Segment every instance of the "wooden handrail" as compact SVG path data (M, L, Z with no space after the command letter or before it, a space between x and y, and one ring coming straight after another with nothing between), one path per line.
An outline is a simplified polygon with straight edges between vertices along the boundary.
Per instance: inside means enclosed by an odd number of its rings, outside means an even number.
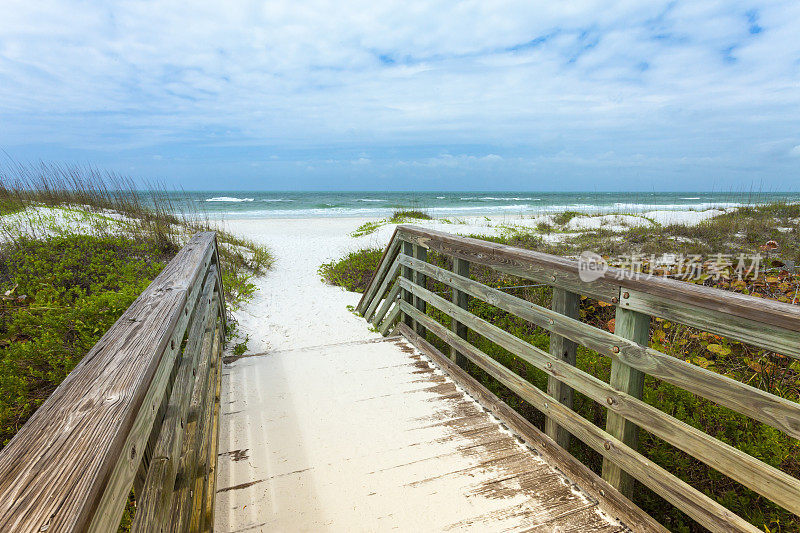
M398 230L396 228L391 238L389 246L385 249L375 273L369 283L367 288L356 306L356 310L363 314L378 289L379 285L382 283L386 273L393 263L399 249L401 240L397 239Z
M419 330L436 336L456 354L463 355L546 415L549 436L564 445L572 434L604 456L603 478L627 494L632 488L629 478L639 480L712 531L756 531L751 525L710 498L647 460L636 449L636 431L639 426L788 510L800 517L800 480L655 408L641 400L642 375L648 374L776 428L792 438L800 439L800 404L647 347L649 316L658 316L728 336L759 347L798 357L800 350L800 307L668 279L622 276L613 268L595 282L581 281L577 261L411 226L399 226L388 248L399 251L389 254L362 304L383 335L399 320L412 320L416 328L398 327L411 341L424 344L425 351L435 350ZM573 295L582 294L616 304L619 324L623 317L634 330L611 333L565 315L559 306L547 309L471 279L461 264L458 272L448 271L407 252L412 246L423 247L463 262L478 264L554 287ZM459 294L484 301L559 336L588 348L612 360L611 384L579 369L569 361L534 346L469 312ZM573 411L570 404L534 387L467 341L466 335L449 329L426 313L426 305L548 374L549 379L581 393L608 409L608 423L605 432ZM424 278L430 278L453 289L452 301L425 288ZM392 285L391 274L400 267L402 274ZM566 438L558 433L559 427L568 432Z
M217 412L219 369L224 322L224 304L215 233L197 233L112 326L0 453L0 531L116 531L132 487L137 485L137 497L148 498L147 478L152 476L150 465L163 463L155 446L171 418L167 408L167 399L183 389L181 395L191 399L194 380L176 381L176 365L203 352L213 373L203 386L214 392L203 396L206 410ZM202 493L193 495L202 502L210 489L213 499L213 462L216 458L216 423L205 425L207 445L202 454L177 456L191 458L195 463L183 465L192 475L192 488L198 471L202 473ZM210 520L208 508L196 522L207 527ZM172 486L162 496L173 504Z
M800 346L796 341L796 333L800 331L800 306L780 302L655 276L629 275L611 266L597 281L585 282L580 279L578 261L510 246L407 225L399 225L393 238L417 244L443 254L490 267L502 272L568 290L653 316L686 324L786 355L800 358Z

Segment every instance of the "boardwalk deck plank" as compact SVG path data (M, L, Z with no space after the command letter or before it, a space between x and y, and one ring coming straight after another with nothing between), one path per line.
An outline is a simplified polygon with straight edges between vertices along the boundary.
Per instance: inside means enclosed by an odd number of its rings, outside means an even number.
M514 531L554 529L607 532L626 530L620 523L598 511L598 502L573 486L566 477L508 430L431 361L399 337L382 342L330 346L238 359L224 366L222 380L221 425L216 502L216 529L220 531L381 531L396 528L406 531Z

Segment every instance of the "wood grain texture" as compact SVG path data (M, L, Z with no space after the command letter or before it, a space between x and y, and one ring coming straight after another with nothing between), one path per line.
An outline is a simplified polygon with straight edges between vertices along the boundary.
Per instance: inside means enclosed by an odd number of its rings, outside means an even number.
M214 516L217 470L217 459L218 455L220 426L219 420L221 391L222 363L222 355L224 328L220 324L215 332L214 343L216 374L214 385L214 408L210 433L210 444L207 457L205 481L203 489L201 516L199 527L199 531L213 531L214 525Z
M398 305L401 300L398 300L396 304L393 306L380 326L379 331L384 337L387 336L390 331L395 324L401 317L402 314L400 306Z
M577 319L579 318L579 305L580 297L576 294L554 286L552 297L551 310L562 315ZM576 365L577 344L573 341L555 333L551 333L549 351L554 358L559 359L570 365ZM573 389L553 376L548 376L547 393L569 408L573 408ZM557 425L554 420L547 418L545 422L545 433L563 448L569 449L570 434L563 428Z
M409 242L403 241L401 247L402 254L409 257L413 257L414 245ZM401 276L409 280L413 280L414 272L410 267L403 267ZM413 295L406 290L404 290L401 297L403 300L413 304ZM412 319L408 315L403 315L402 320L407 324L413 328L415 327Z
M187 298L198 279L205 275L214 245L214 233L201 233L193 237L91 350L0 453L0 531L72 531L88 529L95 512L102 508L122 510L152 428L152 420L142 414L152 406L145 402L181 316L190 312L186 306ZM118 485L128 484L122 501L113 501L101 507L103 497L116 471ZM122 457L130 457L131 468L118 466Z
M395 260L383 280L379 288L364 314L364 318L369 322L372 322L373 314L378 306L384 298L387 291L396 277L401 265Z
M193 285L182 313L163 355L161 361L123 448L137 451L137 453L125 454L119 457L89 526L89 531L107 531L118 524L131 489L130 476L132 469L136 470L134 491L139 494L144 483L167 406L166 398L169 394L177 365L176 361L181 351L184 336L195 313L202 289L202 279ZM137 450L136 444L147 431L149 435L142 452ZM204 266L210 261L213 269L214 254L207 254L203 261Z
M456 288L452 288L452 293L451 300L454 304L463 309L468 309L470 295ZM453 258L453 265L452 269L454 273L468 279L470 275L470 266L468 261L457 258ZM463 338L467 338L467 327L456 320L454 318L451 323L451 330L457 335ZM464 369L467 361L463 354L459 354L457 350L451 349L451 359L458 365Z
M721 311L690 306L678 301L630 289L622 292L618 306L683 324L781 354L800 359L800 333L789 329L762 323L754 323L750 320L726 313Z
M800 438L800 404L787 400L714 372L646 347L632 341L565 316L481 284L430 264L418 262L410 257L402 255L397 259L405 265L423 270L427 275L518 316L544 329L561 335L614 360L619 360L633 368L658 378L774 427L795 438Z
M163 424L156 444L153 458L141 493L137 499L137 508L131 530L135 532L153 531L160 532L168 529L172 519L170 511L173 493L178 475L182 448L189 423L190 405L197 373L203 368L203 350L205 342L206 332L217 316L216 308L211 299L216 281L216 273L212 272L203 285L203 292L190 328L185 346L169 399Z
M469 313L427 290L409 284L408 289L426 299L433 306L463 323L478 333L553 377L581 392L623 418L631 421L748 487L795 513L800 515L800 481L773 467L684 423L631 395L619 390L570 364Z
M418 245L414 245L413 250L414 258L418 261L425 263L427 260L427 249ZM413 271L413 280L415 284L424 287L426 286L426 278L424 274L417 270ZM415 298L414 304L422 313L426 313L426 302L420 298ZM417 324L415 326L415 331L420 335L424 337L425 336L425 332L421 325Z
M365 310L371 302L388 269L394 261L395 257L400 249L400 241L398 237L396 228L388 245L383 254L375 273L367 286L367 288L356 306L356 310L363 315Z
M649 342L650 316L617 306L615 318L615 334L641 345L647 346ZM618 360L614 360L611 367L610 386L636 399L641 399L643 394L644 380L644 373ZM634 450L638 449L638 428L635 424L618 413L610 410L607 417L606 431ZM634 493L634 479L626 473L616 464L604 459L602 472L603 478L625 495L631 498Z
M722 533L731 531L754 532L759 530L738 516L630 448L522 378L477 348L456 336L446 328L407 303L400 301L401 310L424 324L427 329L466 355L471 361L544 414L553 418L573 435L602 455L617 463L644 484L659 494L709 530Z
M404 324L399 324L396 332L404 336L418 349L427 355L484 406L504 422L531 447L535 449L545 460L552 464L556 464L578 487L599 502L600 508L607 514L618 520L633 531L642 532L659 532L664 533L668 530L648 515L601 478L512 408L505 403L464 370L447 358L426 340L419 336Z
M178 472L171 500L172 506L170 517L172 531L181 532L189 528L190 523L194 523L195 530L199 530L200 510L202 503L202 485L203 477L201 466L205 468L207 460L209 429L213 412L214 400L211 389L216 380L216 376L214 336L217 329L217 321L215 315L206 325L202 338L200 364L196 371L189 408L189 414L182 446ZM215 293L212 298L215 306L217 298Z
M395 282L378 310L376 311L371 320L372 326L378 326L382 321L390 307L397 299L401 288L399 283Z
M560 257L455 235L444 232L400 224L395 232L399 237L454 257L459 257L517 275L608 301L617 296L620 288L633 289L656 297L683 303L686 307L708 309L753 321L800 332L800 307L785 303L659 277L639 275L634 277L624 275L619 269L611 268L600 279L588 283L581 281L578 275L578 262Z

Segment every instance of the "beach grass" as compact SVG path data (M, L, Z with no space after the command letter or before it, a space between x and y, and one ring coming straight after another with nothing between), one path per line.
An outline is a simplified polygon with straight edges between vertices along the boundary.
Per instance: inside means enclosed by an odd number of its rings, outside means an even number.
M394 211L390 217L374 221L368 221L363 223L354 231L350 235L353 237L359 237L371 234L384 225L393 224L399 224L422 220L434 220L431 215L424 211L416 209L400 209Z
M403 210L395 210L389 220L392 223L401 223L409 219L418 220L430 220L434 217L424 211L416 209L405 209Z

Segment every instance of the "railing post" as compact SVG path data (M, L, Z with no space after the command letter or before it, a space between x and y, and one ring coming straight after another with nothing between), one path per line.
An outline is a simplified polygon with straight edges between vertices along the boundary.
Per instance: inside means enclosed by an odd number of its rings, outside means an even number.
M453 258L453 272L458 275L469 278L470 263L466 260L457 258ZM452 302L458 306L466 310L468 309L469 295L457 289L453 288L452 293ZM465 339L467 338L467 327L453 318L451 322L451 330L458 336ZM465 368L467 363L467 358L451 346L451 359L460 367Z
M414 257L414 247L412 243L403 240L402 245L402 253L410 257ZM413 281L413 270L409 267L403 266L401 275L408 280ZM412 305L413 305L414 298L411 292L403 288L402 295L403 300ZM414 329L414 321L410 316L403 312L403 322Z
M570 318L579 319L579 295L558 287L553 287L553 292L551 306L552 310ZM566 362L571 365L575 365L577 347L576 343L559 335L550 333L550 354L557 358ZM547 393L559 402L567 407L572 408L573 404L573 389L552 376L548 376ZM545 433L564 449L568 449L571 435L548 416L545 420Z
M414 258L420 261L427 261L427 249L420 245L416 244L414 246ZM426 287L426 276L419 272L414 271L414 283L422 287ZM424 314L426 313L426 301L416 296L414 306ZM416 333L425 339L426 334L425 329L421 324L417 323L415 329Z
M615 324L615 334L619 336L633 341L644 346L648 346L649 336L650 316L645 314L623 308L617 306ZM610 385L616 389L635 397L641 399L643 393L644 373L614 359L611 368ZM607 418L606 431L634 450L638 448L638 426L612 411L608 411ZM624 495L630 498L633 494L634 478L610 461L603 459L602 477Z

